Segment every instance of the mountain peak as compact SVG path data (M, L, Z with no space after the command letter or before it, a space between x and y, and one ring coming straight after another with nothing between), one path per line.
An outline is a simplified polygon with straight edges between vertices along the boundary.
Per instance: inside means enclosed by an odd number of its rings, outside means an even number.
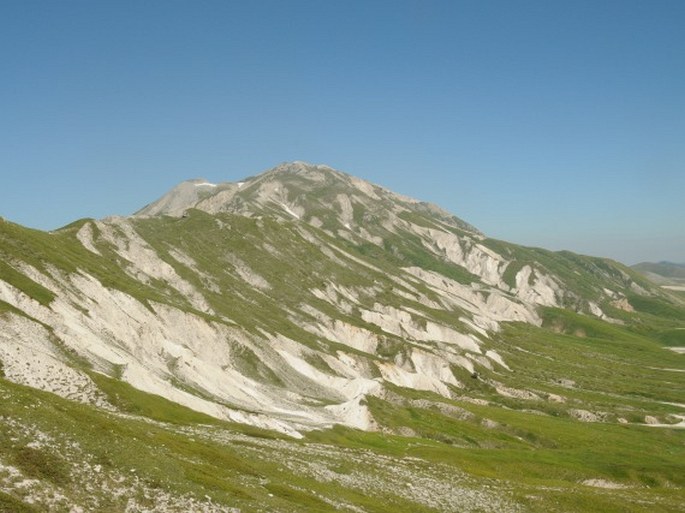
M201 178L195 178L184 181L177 185L161 198L154 202L147 205L133 215L138 216L146 216L165 215L180 216L191 205L197 202L207 193L218 186Z
M305 161L299 160L293 161L287 161L283 162L274 168L274 170L289 171L300 171L310 169L316 169L324 171L336 171L335 169L327 165L323 164L317 164Z
M351 177L351 176L343 172L337 170L330 166L323 164L316 164L304 161L297 160L282 163L259 176L274 174L291 174L319 181L323 178L334 176L338 178Z
M194 208L213 214L227 212L250 217L259 216L274 216L289 220L299 220L325 230L331 235L347 237L351 231L367 239L381 237L386 232L392 232L410 216L426 217L423 223L429 225L444 224L478 234L476 229L437 206L395 193L385 188L337 170L327 165L310 163L303 161L284 162L265 172L236 183L212 184L203 179L195 179L183 182L159 199L134 214L139 217L166 215L180 217L187 209Z

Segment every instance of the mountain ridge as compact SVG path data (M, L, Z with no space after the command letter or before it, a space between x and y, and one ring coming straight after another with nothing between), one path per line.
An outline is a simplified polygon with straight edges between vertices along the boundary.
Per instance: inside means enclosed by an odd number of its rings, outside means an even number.
M154 202L135 213L134 216L148 216L164 214L175 216L182 215L185 209L196 208L212 213L227 211L246 213L233 203L246 201L247 197L259 195L257 203L263 207L265 202L271 202L278 206L291 217L298 218L303 215L302 206L288 204L297 200L298 188L305 181L311 195L317 194L332 195L331 189L352 187L358 198L366 196L379 201L379 195L410 205L421 205L421 208L430 210L446 219L455 219L458 225L471 231L478 230L438 206L395 193L383 187L341 172L322 164L311 164L301 161L282 163L258 175L246 178L237 182L222 182L218 184L212 184L216 190L208 193L203 197L192 194L185 196L182 204L176 204L172 207L167 206L172 200L177 198L179 188L190 189L187 184L198 185L191 180L183 182ZM346 216L344 224L349 224L352 220L349 214L350 204L338 205ZM318 219L313 216L313 223L317 225ZM291 180L293 177L300 178L299 182ZM333 200L344 201L337 198L329 198ZM260 189L255 194L254 188Z

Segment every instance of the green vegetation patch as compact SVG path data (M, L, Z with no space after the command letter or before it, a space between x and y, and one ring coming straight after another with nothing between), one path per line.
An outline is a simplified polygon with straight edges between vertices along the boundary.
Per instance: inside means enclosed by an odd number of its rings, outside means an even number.
M160 396L143 392L120 380L111 378L95 372L90 372L90 377L105 394L110 402L122 411L160 421L175 424L217 424L221 422L213 417L190 409Z
M685 347L685 328L680 328L678 329L666 330L658 334L658 338L664 345L668 346L681 347Z
M35 506L22 502L17 498L4 492L0 491L0 513L41 513L41 510Z
M147 285L126 274L125 270L129 264L124 260L106 243L99 244L100 256L86 249L77 238L77 232L82 223L73 223L66 228L53 232L44 232L23 227L13 223L6 222L0 224L0 276L43 304L48 304L55 298L51 292L10 267L5 262L23 262L44 273L48 273L48 269L55 270L65 275L82 271L95 277L106 287L122 291L137 299L149 308L149 300L175 303L185 306L185 302L178 293L162 282L154 280Z
M428 271L433 271L463 284L469 284L479 279L477 277L462 267L442 259L427 250L423 245L418 237L408 233L400 235L390 234L383 239L383 247L366 242L350 246L356 253L372 260L376 266L381 262L393 267L396 273L397 267L404 267L415 266Z
M30 297L34 299L44 306L48 305L54 300L55 296L51 291L34 281L15 269L5 262L0 259L0 279L20 290Z
M285 386L282 381L270 367L263 363L259 357L250 349L244 346L236 346L231 353L232 361L236 369L244 375L253 379L276 386Z
M43 479L59 486L66 484L69 480L69 475L66 462L55 454L44 449L28 446L24 446L16 449L12 455L11 462L25 474L30 477L37 479Z
M663 298L657 297L651 297L634 294L627 296L630 303L636 311L668 319L674 320L685 321L685 308L680 308Z

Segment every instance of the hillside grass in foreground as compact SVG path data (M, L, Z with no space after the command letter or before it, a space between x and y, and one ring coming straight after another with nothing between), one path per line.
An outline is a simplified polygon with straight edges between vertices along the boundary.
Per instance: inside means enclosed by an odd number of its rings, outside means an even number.
M15 466L28 476L43 478L47 485L80 503L93 506L92 511L123 511L128 496L118 497L110 489L119 480L142 505L146 497L166 492L185 500L188 496L247 511L313 512L336 511L335 503L357 507L369 512L490 511L517 511L516 504L526 512L682 512L685 432L632 426L581 424L570 419L538 417L497 407L455 403L481 417L490 418L515 430L534 434L539 440L554 439L557 447L543 447L534 441L511 441L510 447L496 449L457 447L431 440L356 431L341 427L310 434L306 441L257 438L238 426L185 423L170 424L105 412L0 380L0 460ZM405 485L407 478L432 493L437 485L451 501L465 500L460 509L434 508L413 500ZM0 505L10 511L41 511L23 502L22 491L8 488L0 473ZM96 492L82 487L82 471L98 468L106 487ZM582 485L578 481L601 478L618 482L628 488L611 490ZM152 403L159 399L152 395L146 399ZM42 443L27 450L38 439Z

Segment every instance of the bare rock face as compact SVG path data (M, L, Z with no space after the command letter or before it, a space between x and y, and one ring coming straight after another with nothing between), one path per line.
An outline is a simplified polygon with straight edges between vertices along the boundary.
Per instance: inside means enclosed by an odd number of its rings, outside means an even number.
M148 216L165 215L178 216L182 215L187 208L189 208L208 195L210 195L217 186L202 179L196 179L183 182L175 187L160 199L146 206L135 214L137 216Z
M633 312L635 311L631 304L630 303L627 298L623 298L616 300L611 303L612 305L613 306L619 309L629 312Z

